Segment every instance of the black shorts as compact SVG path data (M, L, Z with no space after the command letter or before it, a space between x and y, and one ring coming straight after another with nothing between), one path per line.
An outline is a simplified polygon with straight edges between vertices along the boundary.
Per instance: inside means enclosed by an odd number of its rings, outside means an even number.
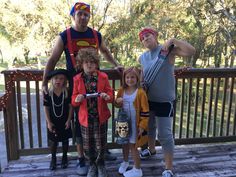
M149 107L150 111L154 111L156 116L161 117L173 117L174 111L173 109L174 101L170 102L155 102L149 101Z

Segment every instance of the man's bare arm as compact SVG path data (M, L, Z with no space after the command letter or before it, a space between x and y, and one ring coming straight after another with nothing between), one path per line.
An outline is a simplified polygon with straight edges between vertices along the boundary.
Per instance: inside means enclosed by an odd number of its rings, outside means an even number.
M57 37L54 47L53 46L53 50L51 56L49 58L45 68L43 77L43 81L42 85L44 86L47 85L48 80L47 79L46 77L50 71L54 70L55 67L60 58L62 53L64 49L64 45L62 40L60 36Z
M46 94L48 91L48 81L47 76L50 71L54 70L55 67L60 58L62 53L64 49L64 45L62 40L60 36L57 37L54 47L53 48L53 50L51 56L49 58L44 71L42 85L42 91Z
M174 63L175 58L176 54L178 56L185 57L189 57L195 54L196 50L195 49L192 45L185 41L174 39L176 38L173 38L167 41L163 44L163 48L167 50L170 45L174 44L175 47L174 48L170 54L170 59L171 63Z

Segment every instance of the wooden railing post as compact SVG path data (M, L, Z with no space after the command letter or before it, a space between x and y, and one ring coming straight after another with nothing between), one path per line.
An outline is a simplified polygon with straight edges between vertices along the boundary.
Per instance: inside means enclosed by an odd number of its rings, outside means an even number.
M11 75L7 74L3 74L5 75L5 87L8 92L9 92L9 97L6 106L6 111L4 111L5 132L6 136L6 140L8 155L8 160L14 160L19 159L19 149L18 130L17 125L16 100L15 87L14 83L12 84L11 85L12 80L11 79Z

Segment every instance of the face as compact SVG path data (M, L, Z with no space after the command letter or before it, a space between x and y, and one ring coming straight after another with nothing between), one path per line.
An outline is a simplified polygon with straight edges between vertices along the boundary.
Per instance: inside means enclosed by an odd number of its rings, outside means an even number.
M143 35L142 43L144 46L145 47L149 49L152 49L156 47L157 45L157 41L155 35L154 35L150 33L147 33Z
M52 80L53 87L56 88L63 88L65 86L66 78L63 74L58 74L54 76Z
M84 28L87 27L90 17L90 14L87 12L83 10L79 10L75 12L74 16L75 24L76 26Z
M92 61L83 61L83 62L82 66L85 73L87 74L91 74L96 71L97 68L97 64Z
M136 73L130 72L126 74L125 77L125 82L128 87L137 87L137 81L138 83L137 76L134 74Z

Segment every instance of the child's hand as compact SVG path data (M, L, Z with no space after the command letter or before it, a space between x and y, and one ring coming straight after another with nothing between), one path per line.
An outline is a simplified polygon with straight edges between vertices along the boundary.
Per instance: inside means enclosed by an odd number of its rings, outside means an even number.
M124 98L120 97L116 99L116 103L119 105L122 105L123 103L123 99Z
M67 120L65 124L65 129L69 129L71 124L71 121L69 120Z
M82 102L84 98L84 95L82 94L78 94L76 98L75 97L75 102L78 102L76 103L81 102Z
M53 130L54 124L50 122L49 123L48 121L47 126L49 130L49 131L53 133L54 129Z
M104 99L106 101L110 100L110 96L107 94L103 92L101 94L100 92L100 97Z
M141 136L144 131L144 129L143 128L139 128L138 132L138 136Z

